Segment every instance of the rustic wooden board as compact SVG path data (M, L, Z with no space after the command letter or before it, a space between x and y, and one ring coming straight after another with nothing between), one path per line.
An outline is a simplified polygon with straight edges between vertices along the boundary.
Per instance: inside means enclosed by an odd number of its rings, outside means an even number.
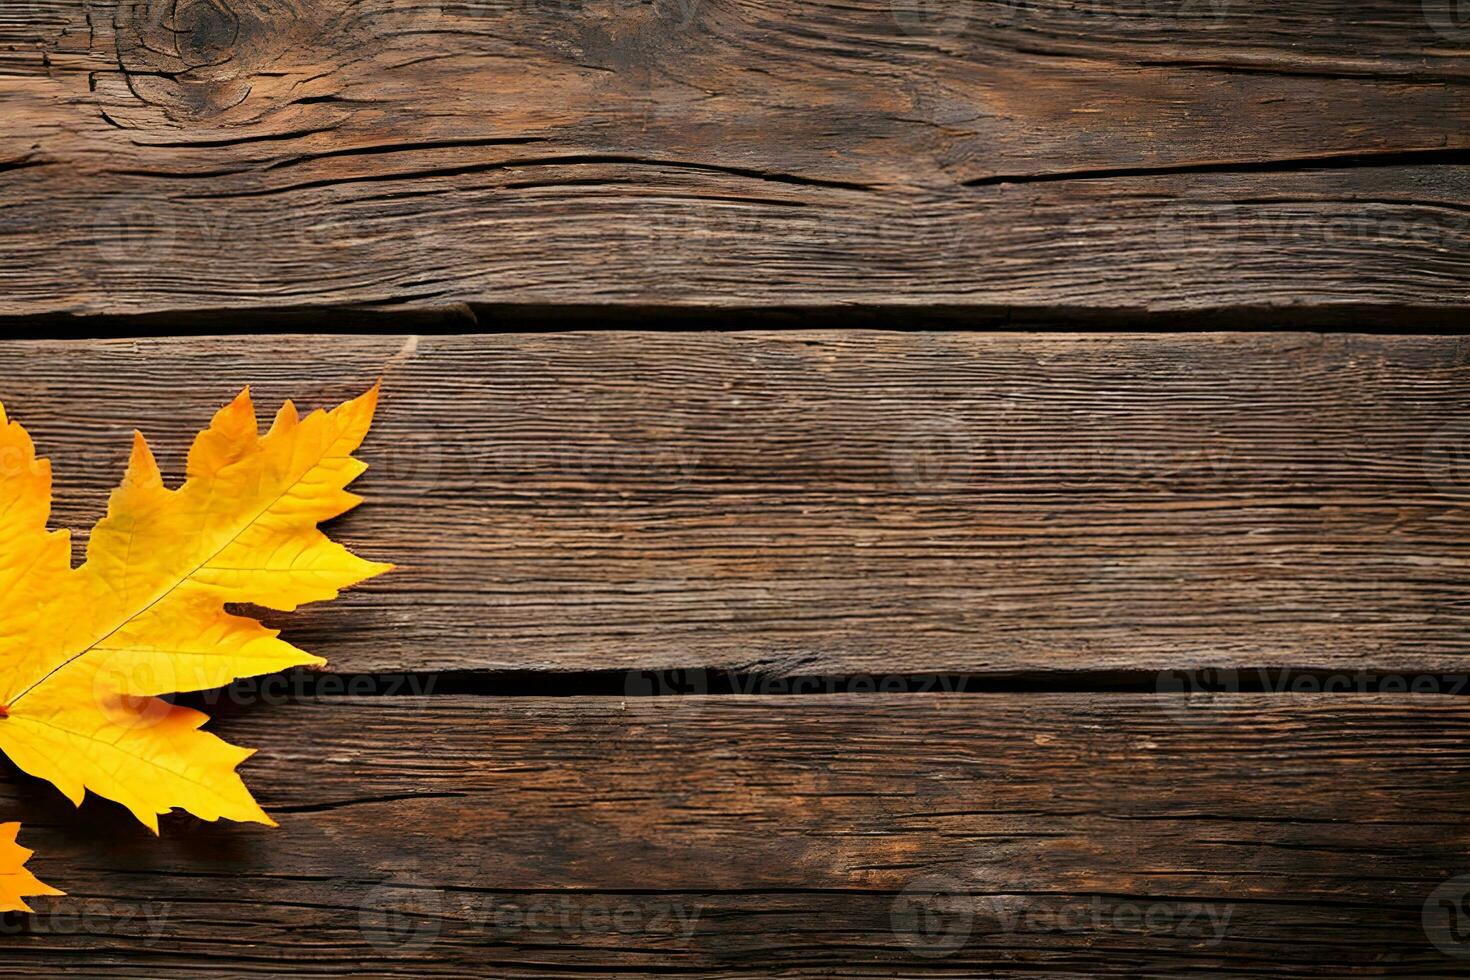
M318 704L256 705L214 725L226 737L261 748L246 773L281 830L167 820L160 840L95 800L79 814L47 786L0 776L0 808L24 819L38 870L73 894L10 928L0 974L33 976L38 965L62 962L115 975L343 975L354 972L500 976L696 972L774 975L1145 975L1450 975L1457 962L1430 945L1420 924L1423 903L1441 882L1470 868L1470 710L1460 698L1227 696L1194 711L1155 695L1025 695L771 698L515 699L444 697L335 698ZM914 933L909 915L933 888L953 888L967 905L938 907L929 934ZM407 917L391 940L384 915L397 909Z
M399 309L456 303L901 304L1151 310L1313 305L1464 310L1470 297L1470 31L1447 0L1336 5L1307 0L1053 0L983 3L864 0L838 5L770 5L751 0L543 3L472 0L292 0L282 3L29 0L0 14L0 314L273 308L325 303L388 303Z
M1305 335L1099 336L786 331L762 334L584 333L463 337L294 337L13 343L0 347L1 398L56 464L59 523L84 530L100 515L138 425L176 479L191 435L247 380L268 410L288 395L306 407L335 403L383 377L385 400L363 456L374 466L357 486L372 502L339 523L333 536L402 568L332 603L278 618L291 637L346 671L703 669L771 677L859 673L1145 671L1215 667L1465 673L1470 614L1463 591L1470 536L1470 470L1466 454L1470 348L1463 339Z

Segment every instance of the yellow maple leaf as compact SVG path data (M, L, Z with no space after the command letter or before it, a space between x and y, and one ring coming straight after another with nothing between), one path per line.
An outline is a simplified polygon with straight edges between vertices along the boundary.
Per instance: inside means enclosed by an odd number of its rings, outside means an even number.
M41 882L24 867L33 852L18 845L17 836L20 827L19 823L0 824L0 912L33 912L24 900L28 896L58 896L64 893Z
M186 481L176 490L167 489L143 436L136 432L124 480L111 496L107 515L91 531L85 563L72 568L68 532L47 532L51 490L50 463L36 456L29 434L0 411L0 748L20 769L53 783L77 805L88 790L123 804L156 834L159 815L177 807L208 821L222 818L271 824L235 771L253 753L199 730L207 715L160 700L159 695L216 688L241 678L324 661L290 645L254 619L228 613L224 603L249 603L281 610L335 597L339 590L392 568L356 557L316 528L361 501L344 488L367 467L352 455L372 423L377 387L335 409L301 418L287 401L264 436L259 433L248 389L217 413L189 450Z

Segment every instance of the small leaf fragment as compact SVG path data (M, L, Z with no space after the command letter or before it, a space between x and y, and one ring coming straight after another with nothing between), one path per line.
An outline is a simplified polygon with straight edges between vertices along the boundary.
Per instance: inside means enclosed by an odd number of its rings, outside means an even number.
M0 824L0 912L23 912L30 913L34 911L23 899L30 897L43 896L61 896L65 893L39 881L25 866L33 852L19 845L16 840L21 824L13 822Z

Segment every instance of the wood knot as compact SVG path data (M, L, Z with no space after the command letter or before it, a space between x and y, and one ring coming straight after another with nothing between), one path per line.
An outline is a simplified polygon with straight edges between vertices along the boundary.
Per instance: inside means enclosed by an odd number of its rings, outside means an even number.
M175 52L184 63L196 68L227 62L239 36L240 20L230 8L217 0L179 0L175 7Z
M276 74L280 57L300 40L306 25L295 0L123 0L117 9L115 34L118 58L131 98L163 110L171 119L194 120L219 116L250 98L257 79L266 74Z

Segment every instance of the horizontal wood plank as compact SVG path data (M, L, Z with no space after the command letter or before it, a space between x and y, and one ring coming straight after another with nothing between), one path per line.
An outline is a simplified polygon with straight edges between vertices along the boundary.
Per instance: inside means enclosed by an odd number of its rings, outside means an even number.
M1052 0L933 4L898 0L791 6L747 0L557 3L454 0L96 2L31 0L0 15L0 315L276 308L314 304L603 303L741 305L887 303L1165 310L1307 305L1464 309L1470 296L1470 73L1466 28L1450 0L1331 5L1308 0Z
M1301 335L1107 336L781 331L770 333L579 333L461 337L271 337L0 344L1 399L55 463L58 524L79 530L77 552L120 474L134 426L153 440L166 473L178 480L187 444L216 408L251 382L264 415L289 396L306 408L336 403L383 377L384 402L363 454L372 467L357 485L369 502L339 522L333 534L367 556L402 567L336 601L272 619L340 671L708 669L768 677L858 673L1148 671L1198 667L1464 673L1470 622L1463 577L1470 550L1470 471L1466 455L1470 348L1463 339Z
M1440 883L1469 870L1470 708L1457 698L1231 696L1194 708L1154 695L910 695L901 697L496 699L435 696L330 699L319 703L256 705L214 725L223 736L261 748L246 775L282 828L205 825L177 816L157 840L109 804L89 802L79 814L46 786L0 775L3 812L24 819L36 870L70 892L24 923L10 922L0 974L24 976L66 951L73 966L121 976L348 975L570 975L574 972L912 976L963 971L985 975L1452 975L1459 946L1434 947L1420 920Z

